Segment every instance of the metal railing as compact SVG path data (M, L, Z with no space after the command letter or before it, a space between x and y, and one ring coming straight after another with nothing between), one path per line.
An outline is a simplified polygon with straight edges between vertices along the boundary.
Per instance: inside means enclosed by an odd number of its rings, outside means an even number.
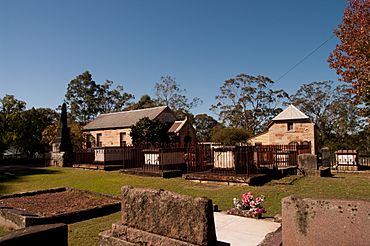
M263 168L274 169L281 167L292 166L297 166L297 155L304 153L310 153L312 147L308 144L304 145L276 145L242 146L212 146L200 144L181 146L177 144L140 144L140 145L117 147L108 147L96 148L91 152L82 152L76 154L76 159L80 163L90 161L104 165L117 164L122 165L122 169L130 169L135 168L150 172L163 172L169 170L180 170L184 172L203 172L208 171L216 174L235 175L247 175L260 172Z

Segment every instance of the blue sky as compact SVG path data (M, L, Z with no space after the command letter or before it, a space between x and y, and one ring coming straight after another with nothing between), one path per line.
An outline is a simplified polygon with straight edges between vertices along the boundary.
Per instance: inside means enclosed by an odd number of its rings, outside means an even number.
M223 81L240 73L255 75L264 75L276 80L300 60L326 40L332 36L333 30L341 21L345 6L345 0L268 0L264 1L186 0L119 0L94 1L80 0L0 0L0 95L13 94L19 99L26 101L28 107L46 107L55 108L63 102L68 82L86 70L91 72L95 81L102 83L106 80L113 80L115 85L123 85L126 91L135 95L137 101L143 94L153 95L155 82L159 82L161 75L172 75L190 97L200 97L204 102L193 113L209 113L209 106L215 103L215 98ZM334 37L308 59L275 84L275 88L281 88L292 94L303 84L314 81L337 80L335 72L328 67L327 58L339 40Z

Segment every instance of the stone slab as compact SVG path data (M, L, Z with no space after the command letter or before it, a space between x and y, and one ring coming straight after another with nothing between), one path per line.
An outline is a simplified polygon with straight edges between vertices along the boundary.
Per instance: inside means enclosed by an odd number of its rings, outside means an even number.
M197 246L194 244L178 240L144 231L122 225L121 221L112 225L112 230L106 231L100 235L101 245L113 245L111 244L105 244L102 241L113 243L111 242L122 242L121 246L122 245L150 245L173 246Z
M357 200L330 200L308 199L302 199L296 196L291 196L282 199L282 237L284 245L333 245L337 246L346 245L354 245L358 246L365 245L370 245L370 239L369 235L370 227L370 202Z
M266 219L260 219L248 218L220 213L214 213L215 219L217 238L220 242L234 246L257 245L263 242L267 234L274 232L281 227L280 223L273 222Z
M122 225L151 233L190 243L197 245L215 245L217 241L214 222L213 209L212 200L205 198L196 198L162 190L143 189L126 186L122 188L122 212L121 219Z

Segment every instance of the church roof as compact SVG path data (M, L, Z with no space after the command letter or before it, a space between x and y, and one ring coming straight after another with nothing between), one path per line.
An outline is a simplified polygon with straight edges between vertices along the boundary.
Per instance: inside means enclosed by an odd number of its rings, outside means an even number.
M277 121L292 120L300 120L305 119L305 120L309 119L309 117L303 113L297 108L293 105L291 105L283 111L271 120L273 121Z
M185 120L181 121L175 121L173 125L172 125L168 131L168 132L173 133L178 133L184 125L186 123L187 119L186 117Z
M110 129L113 128L125 128L130 127L138 122L141 118L147 117L152 120L157 118L161 113L167 110L170 111L170 109L166 106L157 107L144 109L127 111L102 114L92 121L85 126L84 130Z

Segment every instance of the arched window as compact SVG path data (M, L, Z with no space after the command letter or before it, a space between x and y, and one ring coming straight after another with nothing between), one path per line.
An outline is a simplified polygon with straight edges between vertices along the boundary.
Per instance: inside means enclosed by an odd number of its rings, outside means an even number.
M289 145L295 146L299 144L298 143L297 141L293 141L288 144Z

